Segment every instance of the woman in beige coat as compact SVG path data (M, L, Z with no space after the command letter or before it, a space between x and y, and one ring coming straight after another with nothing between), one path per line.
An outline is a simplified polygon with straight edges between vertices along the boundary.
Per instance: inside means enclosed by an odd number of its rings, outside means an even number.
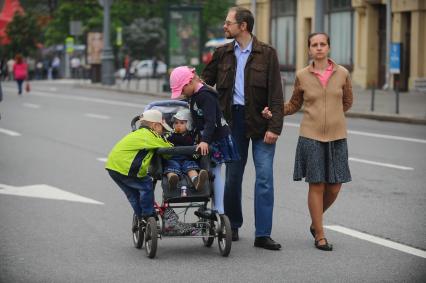
M329 36L324 33L313 33L308 38L309 54L313 60L311 64L297 72L295 81L293 94L290 100L284 104L284 116L294 114L304 106L303 111L304 115L301 123L298 143L296 153L293 179L298 182L304 178L309 185L308 205L312 221L310 231L315 239L315 247L321 250L332 251L332 246L325 237L323 225L323 214L333 203L336 199L343 183L351 181L351 176L348 163L347 133L344 113L351 107L353 99L351 83L349 73L346 69L329 59L330 43ZM270 110L266 108L263 112L265 118L271 118Z

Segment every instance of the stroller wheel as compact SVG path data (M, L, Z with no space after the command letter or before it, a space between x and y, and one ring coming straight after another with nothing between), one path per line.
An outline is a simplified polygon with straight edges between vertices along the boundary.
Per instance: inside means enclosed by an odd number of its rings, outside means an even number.
M158 233L157 226L157 222L155 218L153 217L149 217L147 221L147 222L145 230L145 247L146 253L149 258L154 258L156 254L157 249Z
M218 234L218 243L220 254L226 258L229 254L231 250L232 242L232 236L231 225L229 219L226 215L220 215L220 226Z
M132 237L135 248L140 249L142 248L144 239L144 232L141 225L139 225L137 216L135 215L133 215L132 230Z
M214 241L214 237L215 233L214 229L212 228L214 224L213 221L210 221L210 228L206 229L203 229L202 232L203 235L207 235L204 237L202 237L202 240L205 247L211 247Z

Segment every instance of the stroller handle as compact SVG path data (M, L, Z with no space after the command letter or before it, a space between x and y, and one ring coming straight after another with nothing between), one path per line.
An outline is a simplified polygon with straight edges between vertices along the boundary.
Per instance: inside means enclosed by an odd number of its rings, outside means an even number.
M131 125L132 131L136 131L137 130L136 126L136 122L139 121L139 120L141 116L139 115L135 116L131 121Z
M199 153L196 151L196 147L198 146L193 145L195 146L180 146L174 147L160 148L157 150L157 154L164 155L188 155L190 156L194 154L195 153ZM212 148L213 147L209 146L209 152L211 152Z

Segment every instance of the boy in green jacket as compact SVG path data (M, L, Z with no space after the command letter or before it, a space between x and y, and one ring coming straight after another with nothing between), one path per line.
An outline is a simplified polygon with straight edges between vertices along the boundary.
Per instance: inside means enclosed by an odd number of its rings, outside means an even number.
M164 122L161 111L155 110L147 110L142 114L141 123L141 128L128 134L115 145L109 154L106 164L106 169L111 177L124 192L137 217L141 221L155 215L154 206L154 198L152 178L146 174L156 149L163 147L171 147L172 145L165 140L161 135L164 129L171 132L171 128Z

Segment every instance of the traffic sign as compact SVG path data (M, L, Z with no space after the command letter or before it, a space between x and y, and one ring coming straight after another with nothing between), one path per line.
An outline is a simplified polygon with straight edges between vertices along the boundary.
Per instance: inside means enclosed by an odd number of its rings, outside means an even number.
M66 52L69 53L73 53L74 49L74 38L72 37L67 37L66 40Z
M116 44L117 46L121 46L122 44L122 27L117 27L116 30Z
M390 73L395 74L399 74L401 69L401 43L391 43L390 54Z

